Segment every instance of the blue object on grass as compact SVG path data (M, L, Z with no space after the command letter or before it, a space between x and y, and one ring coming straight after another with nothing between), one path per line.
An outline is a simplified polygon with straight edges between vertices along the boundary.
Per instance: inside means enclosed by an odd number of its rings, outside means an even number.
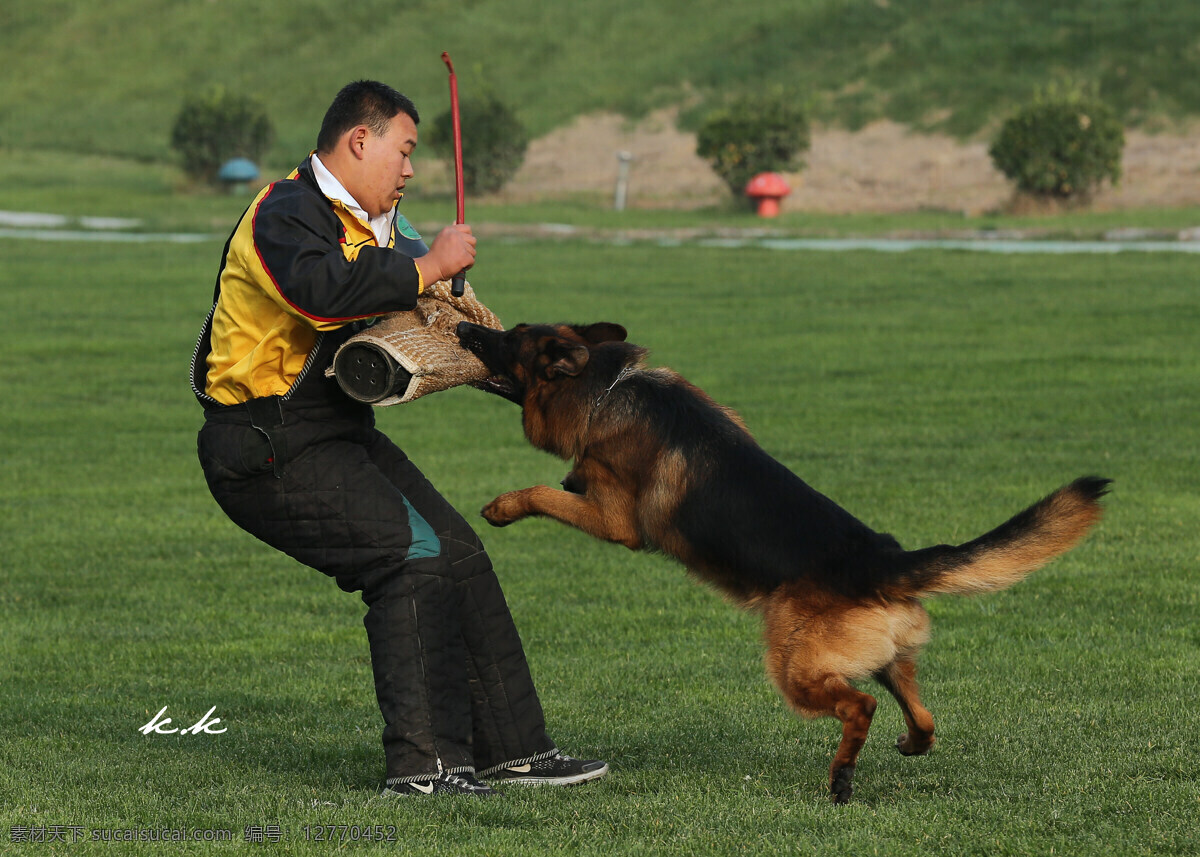
M220 181L227 183L237 183L255 181L259 176L259 169L251 160L241 157L227 160L219 169L217 177Z

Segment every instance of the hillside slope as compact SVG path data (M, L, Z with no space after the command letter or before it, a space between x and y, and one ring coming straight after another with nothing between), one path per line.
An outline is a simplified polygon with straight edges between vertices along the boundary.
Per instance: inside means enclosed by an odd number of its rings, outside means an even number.
M323 109L339 85L354 77L382 77L413 96L430 116L444 109L448 97L441 50L454 55L464 95L489 87L516 107L533 134L540 135L580 114L603 110L638 116L656 107L699 102L759 86L785 86L808 100L817 119L852 128L879 117L967 136L1027 97L1035 86L1063 76L1094 83L1132 125L1200 113L1200 4L1160 0L1098 0L1049 4L1039 0L767 0L748 5L715 0L591 0L587 3L543 0L424 0L405 4L364 0L335 7L312 0L192 0L182 3L159 0L46 0L37 4L6 3L0 13L0 50L5 58L5 83L0 89L0 145L109 153L149 159L169 158L168 132L184 93L218 83L265 100L279 133L275 156L285 163L310 146Z

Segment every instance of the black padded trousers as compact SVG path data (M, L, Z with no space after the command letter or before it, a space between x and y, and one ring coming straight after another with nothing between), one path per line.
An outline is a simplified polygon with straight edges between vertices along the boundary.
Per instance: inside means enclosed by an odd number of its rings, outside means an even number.
M543 713L514 624L490 560L476 534L397 446L375 428L370 414L333 408L293 408L283 403L269 426L242 406L209 410L198 440L199 455L212 496L235 523L263 541L331 577L347 592L361 591L377 697L384 720L383 740L389 783L423 779L439 772L482 771L506 764L516 765L553 755L557 749L546 734Z

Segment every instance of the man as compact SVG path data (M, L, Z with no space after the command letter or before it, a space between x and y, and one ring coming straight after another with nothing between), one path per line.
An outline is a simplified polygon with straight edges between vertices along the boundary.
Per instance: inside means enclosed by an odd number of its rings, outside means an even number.
M207 412L198 440L198 453L213 497L234 522L260 539L334 578L342 590L361 592L377 697L384 720L383 740L387 769L385 795L448 793L486 796L495 793L482 779L519 783L574 784L605 775L607 764L564 757L546 734L541 708L515 627L487 555L475 533L394 444L374 427L372 408L349 399L324 372L336 350L367 318L413 309L424 288L473 264L476 242L468 225L446 227L428 248L395 208L413 171L411 157L417 144L418 112L409 99L379 82L361 81L342 88L324 118L315 151L287 178L263 190L250 205L226 244L213 304L192 361L193 389Z

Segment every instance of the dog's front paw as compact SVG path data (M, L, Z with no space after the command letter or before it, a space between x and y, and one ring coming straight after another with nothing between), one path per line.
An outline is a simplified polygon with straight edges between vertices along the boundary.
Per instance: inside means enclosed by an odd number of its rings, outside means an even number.
M492 525L498 527L506 526L519 520L527 515L521 492L509 492L498 497L483 508L480 514Z

